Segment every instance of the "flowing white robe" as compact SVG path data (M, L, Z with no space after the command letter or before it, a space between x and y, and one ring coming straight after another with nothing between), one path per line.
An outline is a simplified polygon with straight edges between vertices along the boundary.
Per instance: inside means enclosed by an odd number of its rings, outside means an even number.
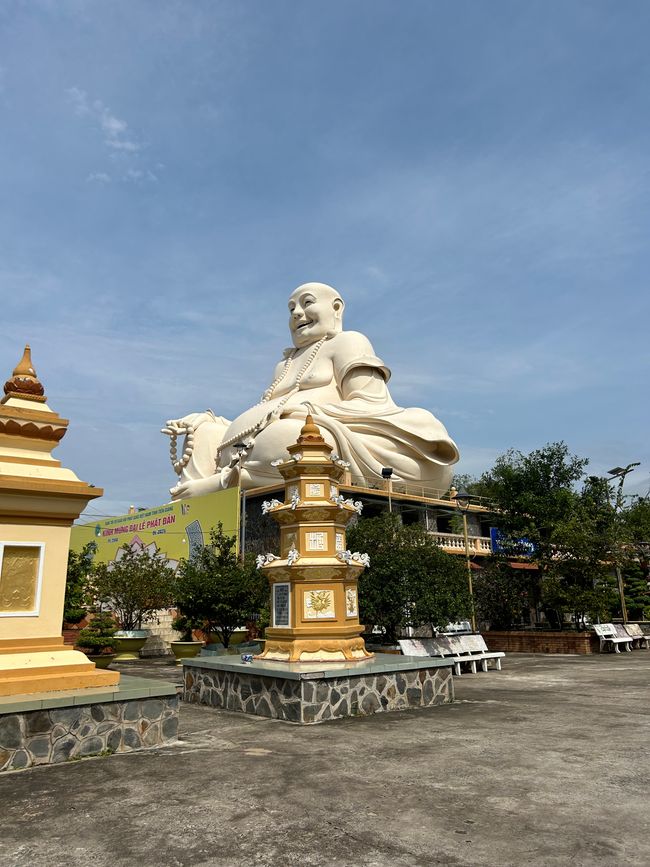
M194 435L194 450L190 461L183 471L180 481L208 479L214 475L210 489L219 489L237 483L237 477L230 468L236 455L232 447L224 449L217 464L215 460L219 444L237 437L253 442L245 458L242 487L249 488L271 484L282 477L269 465L272 459L286 457L286 446L295 442L307 412L311 413L326 439L349 465L352 476L377 482L383 467L393 467L393 480L409 482L444 493L451 482L452 466L459 458L458 450L442 423L424 408L399 408L394 404L387 387L390 371L375 353L369 340L359 332L343 331L327 339L309 366L304 369L313 346L298 351L288 350L275 371L275 378L282 376L269 400L247 410L231 423L212 414L202 416ZM279 406L281 410L279 419L272 416ZM295 385L301 371L302 377L297 391ZM204 484L193 494L206 492ZM246 433L257 426L257 433Z

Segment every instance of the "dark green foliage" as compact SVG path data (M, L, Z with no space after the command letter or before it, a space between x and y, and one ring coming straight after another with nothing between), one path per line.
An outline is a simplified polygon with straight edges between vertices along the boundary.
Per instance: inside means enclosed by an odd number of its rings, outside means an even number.
M145 552L136 550L125 544L121 550L121 557L108 564L97 564L91 581L95 598L113 612L122 630L136 630L142 628L142 624L151 618L157 610L169 607L173 604L172 584L174 574L165 557L157 548L152 556Z
M504 557L493 556L483 560L481 570L473 574L473 586L478 620L489 622L490 628L498 630L514 628L525 621L529 607L530 571L522 569L514 569Z
M86 651L98 654L105 652L112 652L114 643L114 635L117 630L116 624L112 615L108 612L97 611L94 615L88 626L80 630L78 637L77 644L80 648Z
M617 602L616 586L612 576L612 565L618 560L620 545L620 524L615 507L611 504L606 481L594 476L587 478L580 493L573 493L570 512L554 527L552 535L553 555L550 563L545 565L548 578L542 589L542 600L549 618L561 626L566 615L570 614L578 627L583 626L587 617L591 620L608 619Z
M623 568L624 591L628 613L631 620L645 620L650 618L650 585L647 567L647 563L630 561Z
M571 454L563 442L549 444L527 455L512 449L497 459L492 470L482 476L481 482L484 488L499 510L496 521L501 530L515 538L525 537L536 546L535 558L543 570L553 555L553 537L558 525L571 516L575 500L574 486L582 477L588 461Z
M269 587L266 577L256 569L253 555L248 555L242 563L235 553L235 536L225 535L220 522L216 528L211 529L209 543L201 548L195 556L188 560L184 559L179 563L174 582L174 599L180 613L207 635L217 632L223 644L227 648L233 633L247 622L257 618L268 603Z
M625 535L616 503L610 502L610 492L605 480L594 476L583 478L588 461L571 454L564 442L550 444L527 455L511 450L497 460L492 471L484 475L482 480L499 511L495 517L496 524L513 540L523 537L534 543L535 549L530 558L537 567L537 572L528 572L529 580L528 594L531 605L539 606L552 624L561 628L569 617L578 626L584 625L586 619L608 618L618 602L611 568L621 560ZM517 585L522 579L512 574L513 588L507 589L508 572L502 571L498 583L504 604L503 615L516 615L510 604L520 590Z
M590 587L587 580L569 580L564 576L547 576L544 582L542 595L544 611L548 621L554 628L563 628L567 615L571 615L573 622L578 629L585 629L589 622L610 621L612 612L616 609L619 599L614 578L610 574L605 574Z
M650 554L650 498L634 497L628 507L623 510L622 519L627 531L629 540L638 555L647 560Z
M403 526L395 514L385 514L376 518L359 520L349 531L347 537L350 550L369 553L371 566L362 573L359 582L360 618L367 630L376 627L380 629L386 641L393 643L403 634L405 627L427 625L433 628L445 626L448 622L469 616L470 608L467 573L464 560L441 550L431 535L420 525Z
M171 627L173 629L181 634L180 641L184 641L188 642L193 640L193 636L192 634L195 626L191 619L182 614L180 614L172 620Z
M92 559L96 548L95 543L91 542L84 546L80 553L70 550L68 557L66 584L63 618L64 622L73 624L78 623L86 616L90 602L88 591L88 581L93 569Z

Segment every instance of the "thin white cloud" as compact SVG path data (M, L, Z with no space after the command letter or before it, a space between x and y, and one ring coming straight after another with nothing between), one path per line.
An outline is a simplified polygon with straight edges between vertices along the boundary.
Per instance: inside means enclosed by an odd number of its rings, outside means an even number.
M93 182L102 184L111 183L111 178L107 173L103 172L92 172L87 176L86 180L89 182Z
M158 175L149 168L134 161L140 159L147 145L132 131L127 121L116 115L101 99L92 99L84 89L74 86L66 90L67 98L77 116L88 120L101 133L103 145L112 163L111 172L105 171L91 172L85 180L105 185L113 180L130 182L149 183L158 181ZM156 162L155 167L157 171L163 168L162 164Z
M124 180L135 182L143 182L147 181L154 182L158 182L158 177L155 173L148 169L145 170L129 168L124 175Z
M126 121L118 117L99 99L90 100L86 91L78 87L74 86L66 90L69 99L77 115L89 117L98 125L104 136L104 143L109 149L131 153L137 153L142 149L143 145L130 131Z

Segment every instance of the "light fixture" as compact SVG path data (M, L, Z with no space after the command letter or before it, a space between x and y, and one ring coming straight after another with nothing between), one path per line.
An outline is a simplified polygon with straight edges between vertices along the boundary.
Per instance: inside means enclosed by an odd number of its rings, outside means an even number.
M466 490L464 486L461 486L459 490L455 493L454 500L455 504L463 511L467 511L472 500L472 495Z

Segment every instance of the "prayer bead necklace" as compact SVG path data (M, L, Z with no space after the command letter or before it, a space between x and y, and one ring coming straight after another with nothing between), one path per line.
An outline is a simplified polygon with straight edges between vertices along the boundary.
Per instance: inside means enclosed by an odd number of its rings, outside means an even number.
M287 394L283 397L275 408L257 423L220 444L217 450L215 458L216 471L218 470L222 451L238 442L246 442L248 436L254 438L267 425L278 418L287 402L299 389L301 381L316 357L321 347L327 339L327 336L320 339L314 346L296 377L295 383ZM179 460L177 453L177 432L171 431L170 436L170 459L175 472L179 477L190 460L194 449L194 439L195 429L193 425L187 422L180 422L176 425L185 429L185 441L183 455ZM294 349L287 357L282 370L263 394L261 400L254 406L261 406L271 400L276 389L287 375L298 350ZM247 444L248 448L252 447L252 442Z

